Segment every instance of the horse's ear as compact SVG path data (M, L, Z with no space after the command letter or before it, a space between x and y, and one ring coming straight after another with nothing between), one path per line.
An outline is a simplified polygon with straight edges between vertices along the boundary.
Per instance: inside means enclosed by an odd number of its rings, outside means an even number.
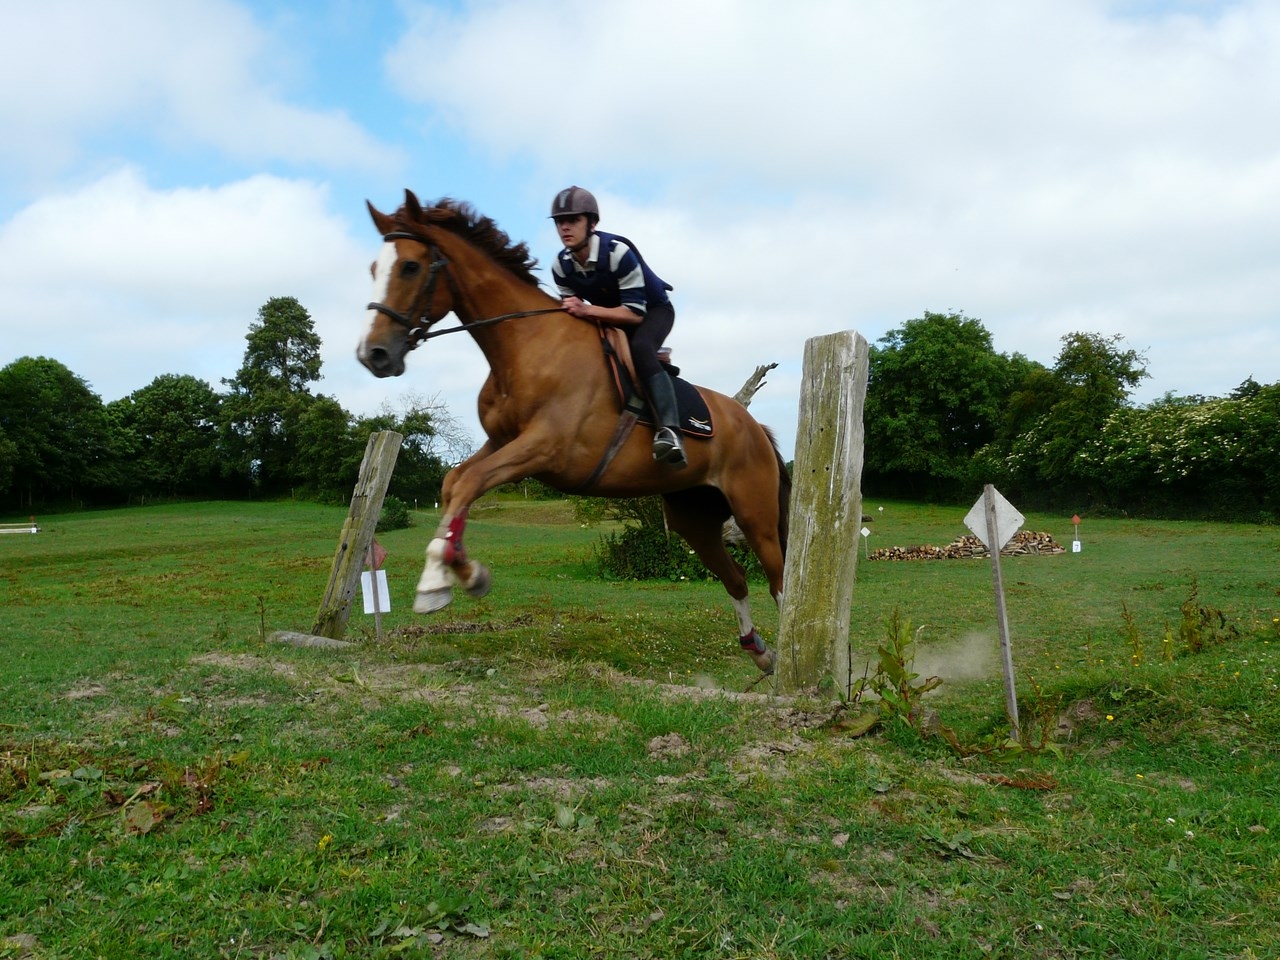
M414 221L421 222L422 216L422 208L418 199L411 189L406 188L405 193L405 207Z
M382 213L375 208L370 201L366 200L366 204L372 219L379 232L384 236L392 231L393 225L392 218L387 215Z

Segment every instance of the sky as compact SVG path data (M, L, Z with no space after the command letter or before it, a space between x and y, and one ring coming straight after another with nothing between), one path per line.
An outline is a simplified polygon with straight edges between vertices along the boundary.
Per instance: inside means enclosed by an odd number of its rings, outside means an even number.
M393 211L409 188L426 201L446 196L467 201L538 255L544 279L558 245L548 215L552 195L573 183L599 197L603 228L630 236L675 291L674 358L689 380L733 395L758 364L778 363L751 406L792 456L806 339L852 329L872 343L929 310L981 319L997 350L1052 365L1068 333L1114 335L1146 357L1149 377L1131 398L1143 404L1167 394L1223 396L1246 379L1280 380L1280 4L1270 0L641 0L626 5L583 0L278 0L0 1L0 367L24 355L56 358L110 403L167 374L194 374L218 389L242 365L247 330L270 297L297 297L322 337L323 379L313 387L360 415L425 399L442 403L478 444L475 399L487 367L469 336L437 338L412 354L404 377L379 381L355 361L379 239L364 204Z

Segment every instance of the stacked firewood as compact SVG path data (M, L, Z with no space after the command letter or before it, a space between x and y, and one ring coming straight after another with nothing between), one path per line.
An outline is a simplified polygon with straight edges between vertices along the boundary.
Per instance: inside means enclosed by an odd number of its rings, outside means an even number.
M926 545L910 547L891 547L878 549L870 553L869 560L880 560L966 559L989 556L987 549L976 536L966 535L943 547ZM1065 548L1056 542L1051 534L1046 532L1019 531L1000 552L1003 556L1056 554L1065 552Z

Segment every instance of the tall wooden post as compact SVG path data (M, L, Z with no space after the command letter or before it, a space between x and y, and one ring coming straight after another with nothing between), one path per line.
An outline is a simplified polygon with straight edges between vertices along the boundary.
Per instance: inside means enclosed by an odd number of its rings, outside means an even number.
M351 604L360 583L360 576L370 549L385 496L403 438L401 434L391 431L382 431L370 435L352 498L348 517L344 523L331 570L330 578L311 634L341 640L349 617Z
M863 463L863 409L867 385L869 352L866 340L854 330L808 339L805 349L791 506L791 526L785 571L776 672L780 694L816 689L829 682L847 697L849 692L849 626L862 509L860 481Z

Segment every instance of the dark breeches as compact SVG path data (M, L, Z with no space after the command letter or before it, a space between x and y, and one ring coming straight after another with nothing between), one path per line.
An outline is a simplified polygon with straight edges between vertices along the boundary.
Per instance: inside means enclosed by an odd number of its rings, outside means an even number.
M628 329L628 337L638 378L642 384L656 374L664 371L655 354L670 333L674 323L675 315L673 306L669 302L661 305L650 305L645 318L639 325Z

